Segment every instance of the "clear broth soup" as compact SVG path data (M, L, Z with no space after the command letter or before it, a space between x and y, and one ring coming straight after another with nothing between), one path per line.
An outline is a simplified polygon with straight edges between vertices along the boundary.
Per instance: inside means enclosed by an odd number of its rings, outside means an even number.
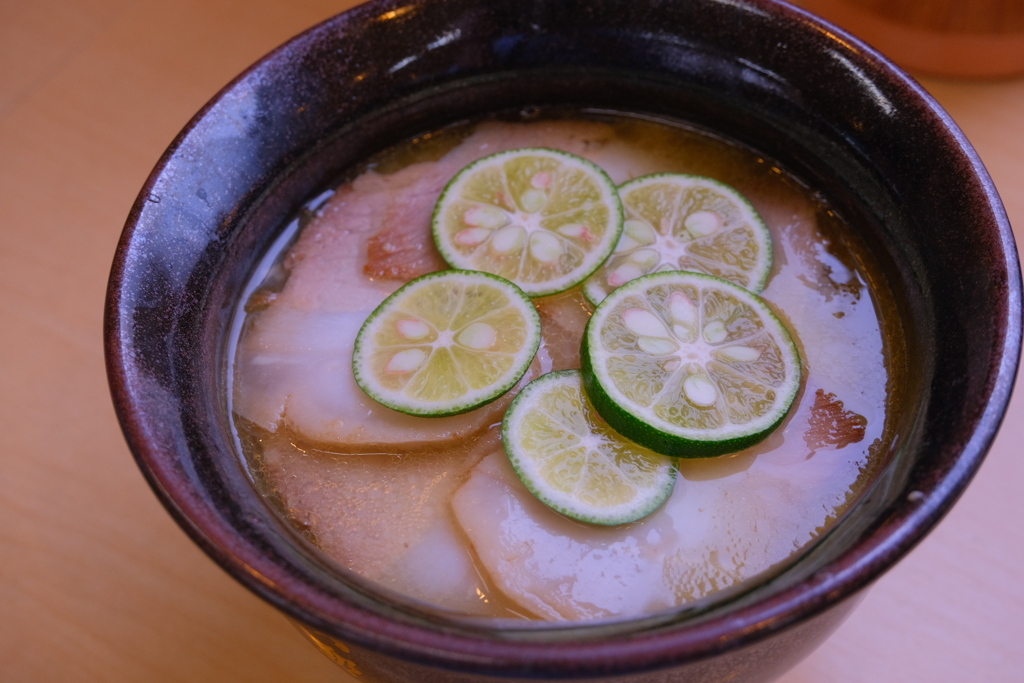
M455 615L496 620L595 621L685 610L752 587L791 563L826 533L866 489L888 456L905 352L891 293L868 251L824 197L751 148L678 122L597 111L530 111L433 131L379 153L332 191L313 200L289 226L253 277L235 321L230 399L244 461L257 487L292 526L340 567L395 593ZM351 373L352 341L366 317L386 296L411 278L447 267L432 245L430 214L445 183L471 160L505 149L528 146L552 147L587 157L606 170L617 184L653 172L680 172L712 177L738 189L759 210L773 237L773 267L762 296L791 330L804 362L803 387L786 420L766 441L742 452L705 460L679 460L677 484L671 498L655 513L632 524L599 528L565 518L535 500L511 470L497 435L511 394L465 415L442 418L407 417L377 404L357 387ZM579 341L591 308L578 290L535 300L542 317L544 341L529 375L579 366Z

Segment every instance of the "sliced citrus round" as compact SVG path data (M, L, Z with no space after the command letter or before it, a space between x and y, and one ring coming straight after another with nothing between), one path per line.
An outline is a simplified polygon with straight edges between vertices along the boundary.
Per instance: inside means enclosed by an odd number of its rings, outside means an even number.
M531 296L543 296L564 291L583 281L604 262L620 237L623 219L617 188L605 172L590 161L565 152L541 148L524 148L500 152L477 160L460 171L446 186L433 212L433 237L444 259L453 267L494 273L513 281Z
M707 273L728 280L756 293L763 289L771 267L772 253L771 236L761 217L747 199L734 189L711 178L691 175L667 173L639 177L624 184L618 189L626 212L623 232L610 258L585 284L584 293L595 306L614 288L643 275L666 270L683 270Z
M513 401L503 421L502 439L513 468L530 491L549 507L571 518L595 524L610 525L626 523L642 518L657 509L670 495L675 483L676 469L672 460L627 440L612 429L593 409L583 389L580 370L566 370L546 374L528 384Z
M641 277L616 289L597 307L584 334L581 355L586 390L598 412L616 429L629 438L660 453L681 457L708 457L738 451L767 437L783 420L794 401L801 383L801 362L790 333L760 297L736 285L704 273L664 272Z
M498 398L516 384L531 364L540 342L540 318L531 300L517 286L495 275L474 271L447 270L428 274L407 283L381 303L368 317L356 337L352 361L355 380L368 395L384 405L404 413L425 416L441 416L463 413Z

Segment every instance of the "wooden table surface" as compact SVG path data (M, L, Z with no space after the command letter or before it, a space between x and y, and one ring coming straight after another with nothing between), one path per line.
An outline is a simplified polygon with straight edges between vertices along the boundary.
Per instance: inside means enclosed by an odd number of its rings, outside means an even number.
M0 328L0 681L340 681L345 679L282 616L234 582L185 537L150 492L125 446L109 401L101 347L101 318L107 275L119 233L136 194L163 149L198 108L236 73L296 32L352 4L351 0L0 0ZM824 646L783 678L784 683L948 681L1024 681L1024 391L1018 391L999 439L969 490L936 531L871 589L861 607ZM976 82L924 78L923 83L963 127L997 182L1021 242L1024 231L1024 79Z

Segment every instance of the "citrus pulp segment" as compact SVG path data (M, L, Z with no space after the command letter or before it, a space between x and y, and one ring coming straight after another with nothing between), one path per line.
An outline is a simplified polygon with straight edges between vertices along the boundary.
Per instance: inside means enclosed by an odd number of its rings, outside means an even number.
M681 457L707 457L736 451L762 440L779 425L791 407L801 383L801 360L788 330L757 295L727 281L704 274L669 271L641 277L614 290L596 309L584 334L581 357L586 390L597 410L611 425L627 437L658 452Z
M475 408L503 395L523 376L532 361L540 341L540 318L531 300L517 286L495 275L474 271L450 270L427 274L409 282L386 299L366 320L355 340L352 364L356 381L367 394L384 405L404 413L425 416L453 415Z
M772 249L771 236L761 217L747 199L734 189L711 178L684 174L664 173L639 177L620 186L619 191L625 213L623 234L605 264L587 280L584 289L588 299L596 306L613 289L639 276L664 270L680 270L701 272L721 277L756 293L763 289L771 267Z
M657 509L672 492L677 472L671 459L629 441L613 430L593 409L583 390L581 374L577 369L547 373L527 385L514 400L503 421L502 439L513 468L530 491L549 507L569 517L594 524L611 525L636 521Z
M436 206L432 221L434 239L442 256L453 267L491 272L517 283L529 296L543 296L563 291L583 281L603 263L620 237L623 219L617 190L607 174L592 162L572 154L544 148L523 148L496 153L478 160L461 170L446 186Z

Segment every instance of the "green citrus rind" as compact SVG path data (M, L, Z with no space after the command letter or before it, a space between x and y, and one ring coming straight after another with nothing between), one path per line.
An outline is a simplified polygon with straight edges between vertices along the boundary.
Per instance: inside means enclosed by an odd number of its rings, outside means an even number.
M480 270L500 275L520 286L529 296L538 297L559 293L579 284L598 269L618 242L624 218L617 188L605 171L587 159L562 151L544 148L521 148L500 152L478 159L459 171L446 185L433 211L432 228L435 243L445 261L454 268Z
M796 398L802 379L802 363L789 331L760 297L728 281L704 274L670 271L640 277L614 290L596 309L585 332L580 355L586 391L596 410L621 434L659 453L679 457L709 457L739 451L764 439L782 423Z
M625 227L623 234L609 258L584 284L584 294L595 306L616 287L640 275L667 270L681 270L706 273L731 281L755 293L763 290L772 266L772 237L761 216L750 202L734 188L709 177L674 173L659 173L636 178L619 186L619 193L624 207Z
M513 468L524 484L541 502L563 515L587 523L603 525L625 524L645 517L660 507L673 491L677 472L673 460L629 441L613 430L591 407L582 386L581 374L577 369L547 373L529 384L514 398L503 421L502 440Z
M437 417L467 412L492 401L509 391L527 371L539 347L541 332L540 316L530 298L511 282L491 274L477 271L447 270L424 275L405 284L381 303L365 321L355 340L352 363L355 380L367 395L385 406L410 415Z

